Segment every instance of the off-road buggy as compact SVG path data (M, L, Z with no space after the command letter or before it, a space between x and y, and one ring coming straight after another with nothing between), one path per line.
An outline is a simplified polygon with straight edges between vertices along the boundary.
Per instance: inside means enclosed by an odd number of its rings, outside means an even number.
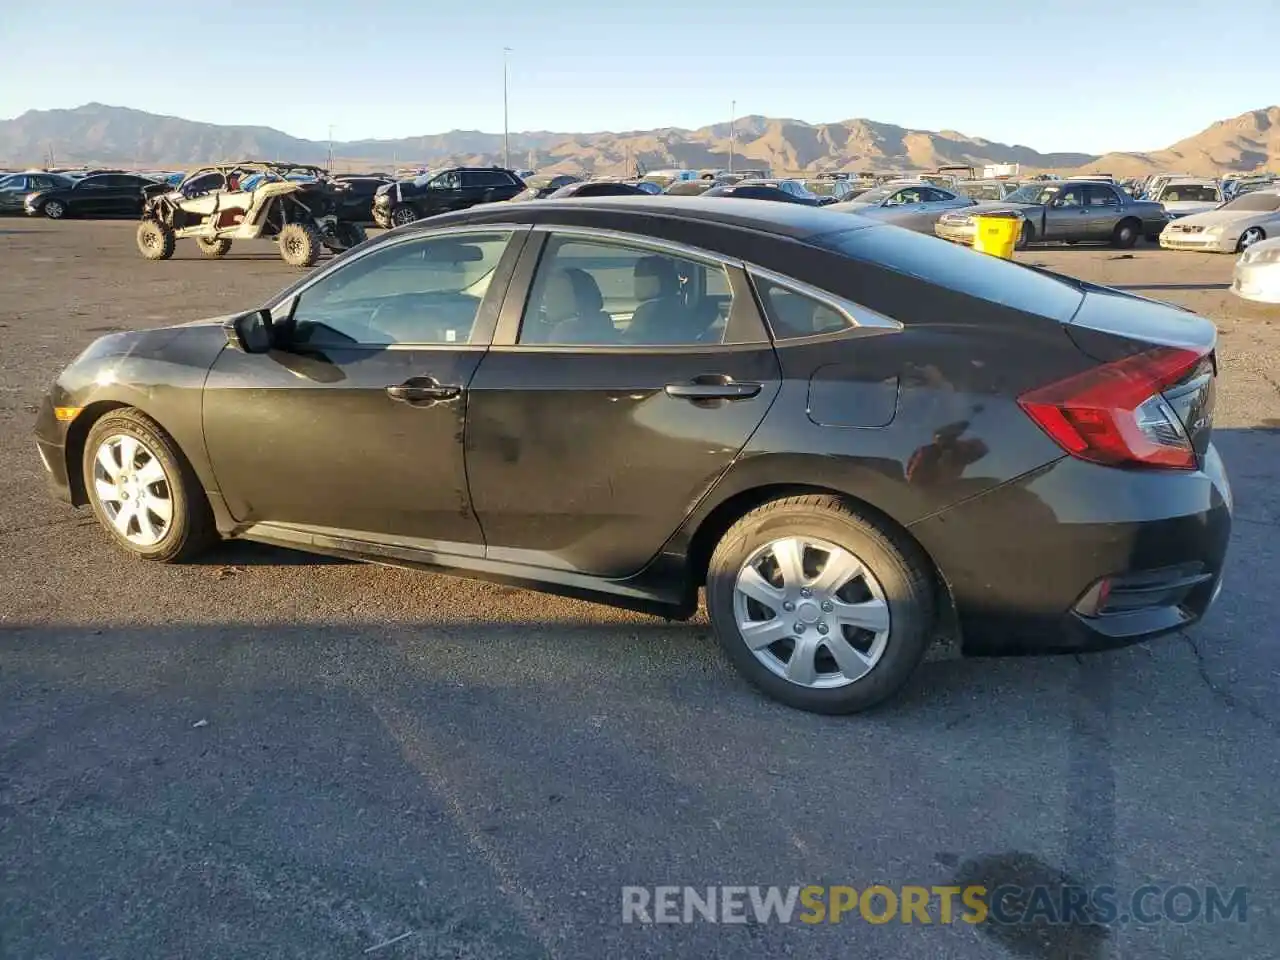
M226 255L233 240L264 239L277 241L282 259L293 266L311 267L325 248L337 253L364 241L366 234L360 225L338 217L338 200L348 187L315 166L282 163L247 161L203 168L190 174L173 189L164 184L148 190L137 236L138 249L146 259L159 260L171 258L178 238L195 238L203 255L214 259Z

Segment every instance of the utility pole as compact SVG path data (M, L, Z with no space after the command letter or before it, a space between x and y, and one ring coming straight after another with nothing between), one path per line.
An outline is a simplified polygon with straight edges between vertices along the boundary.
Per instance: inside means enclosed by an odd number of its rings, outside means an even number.
M504 168L510 169L509 156L509 109L508 86L508 56L511 51L510 47L503 47L503 164Z
M729 175L733 173L736 131L736 100L732 100L731 105L730 140L728 166Z
M334 126L332 123L328 125L328 149L327 170L331 175L333 172L334 157L333 148L333 138Z

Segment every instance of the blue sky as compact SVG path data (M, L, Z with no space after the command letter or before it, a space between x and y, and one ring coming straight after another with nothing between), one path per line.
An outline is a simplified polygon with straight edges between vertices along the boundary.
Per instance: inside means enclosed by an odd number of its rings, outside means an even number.
M1280 3L1236 4L1203 0L1073 0L916 0L896 3L811 0L753 4L748 0L551 0L447 2L440 0L275 0L245 4L198 4L184 0L59 0L55 47L35 6L32 19L0 16L0 117L96 101L211 122L269 125L298 136L324 140L331 123L337 140L409 136L458 128L502 130L502 47L510 46L510 129L584 132L701 125L728 120L732 100L739 112L822 122L864 117L915 128L945 129L1046 150L1159 149L1222 118L1280 101Z

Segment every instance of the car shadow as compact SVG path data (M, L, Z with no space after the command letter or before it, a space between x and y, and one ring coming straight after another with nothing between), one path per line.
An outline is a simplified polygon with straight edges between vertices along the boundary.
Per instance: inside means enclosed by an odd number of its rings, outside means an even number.
M193 566L246 567L265 567L270 566L285 567L353 564L357 561L306 552L243 540L226 540L219 543L209 551L187 562Z

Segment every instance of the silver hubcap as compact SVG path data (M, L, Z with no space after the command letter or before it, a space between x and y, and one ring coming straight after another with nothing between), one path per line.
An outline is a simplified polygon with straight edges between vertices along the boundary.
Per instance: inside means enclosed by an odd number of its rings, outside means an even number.
M394 224L398 226L414 222L416 219L415 215L409 209L403 209L396 211L392 218Z
M173 507L170 483L159 460L149 448L136 438L128 435L113 435L102 442L95 457L93 472L94 492L109 522L120 536L132 544L144 547L153 546L165 537L172 523Z
M738 573L734 597L735 620L741 637L759 661L773 673L805 688L836 688L855 682L871 671L883 656L890 634L890 613L881 585L870 570L847 549L813 538L787 537L767 544L751 554Z
M1257 228L1251 228L1244 233L1241 238L1240 244L1242 248L1247 248L1257 242L1261 239L1260 232Z
M50 201L46 206L46 212L49 217L54 218L60 218L64 212L62 204L56 201Z

